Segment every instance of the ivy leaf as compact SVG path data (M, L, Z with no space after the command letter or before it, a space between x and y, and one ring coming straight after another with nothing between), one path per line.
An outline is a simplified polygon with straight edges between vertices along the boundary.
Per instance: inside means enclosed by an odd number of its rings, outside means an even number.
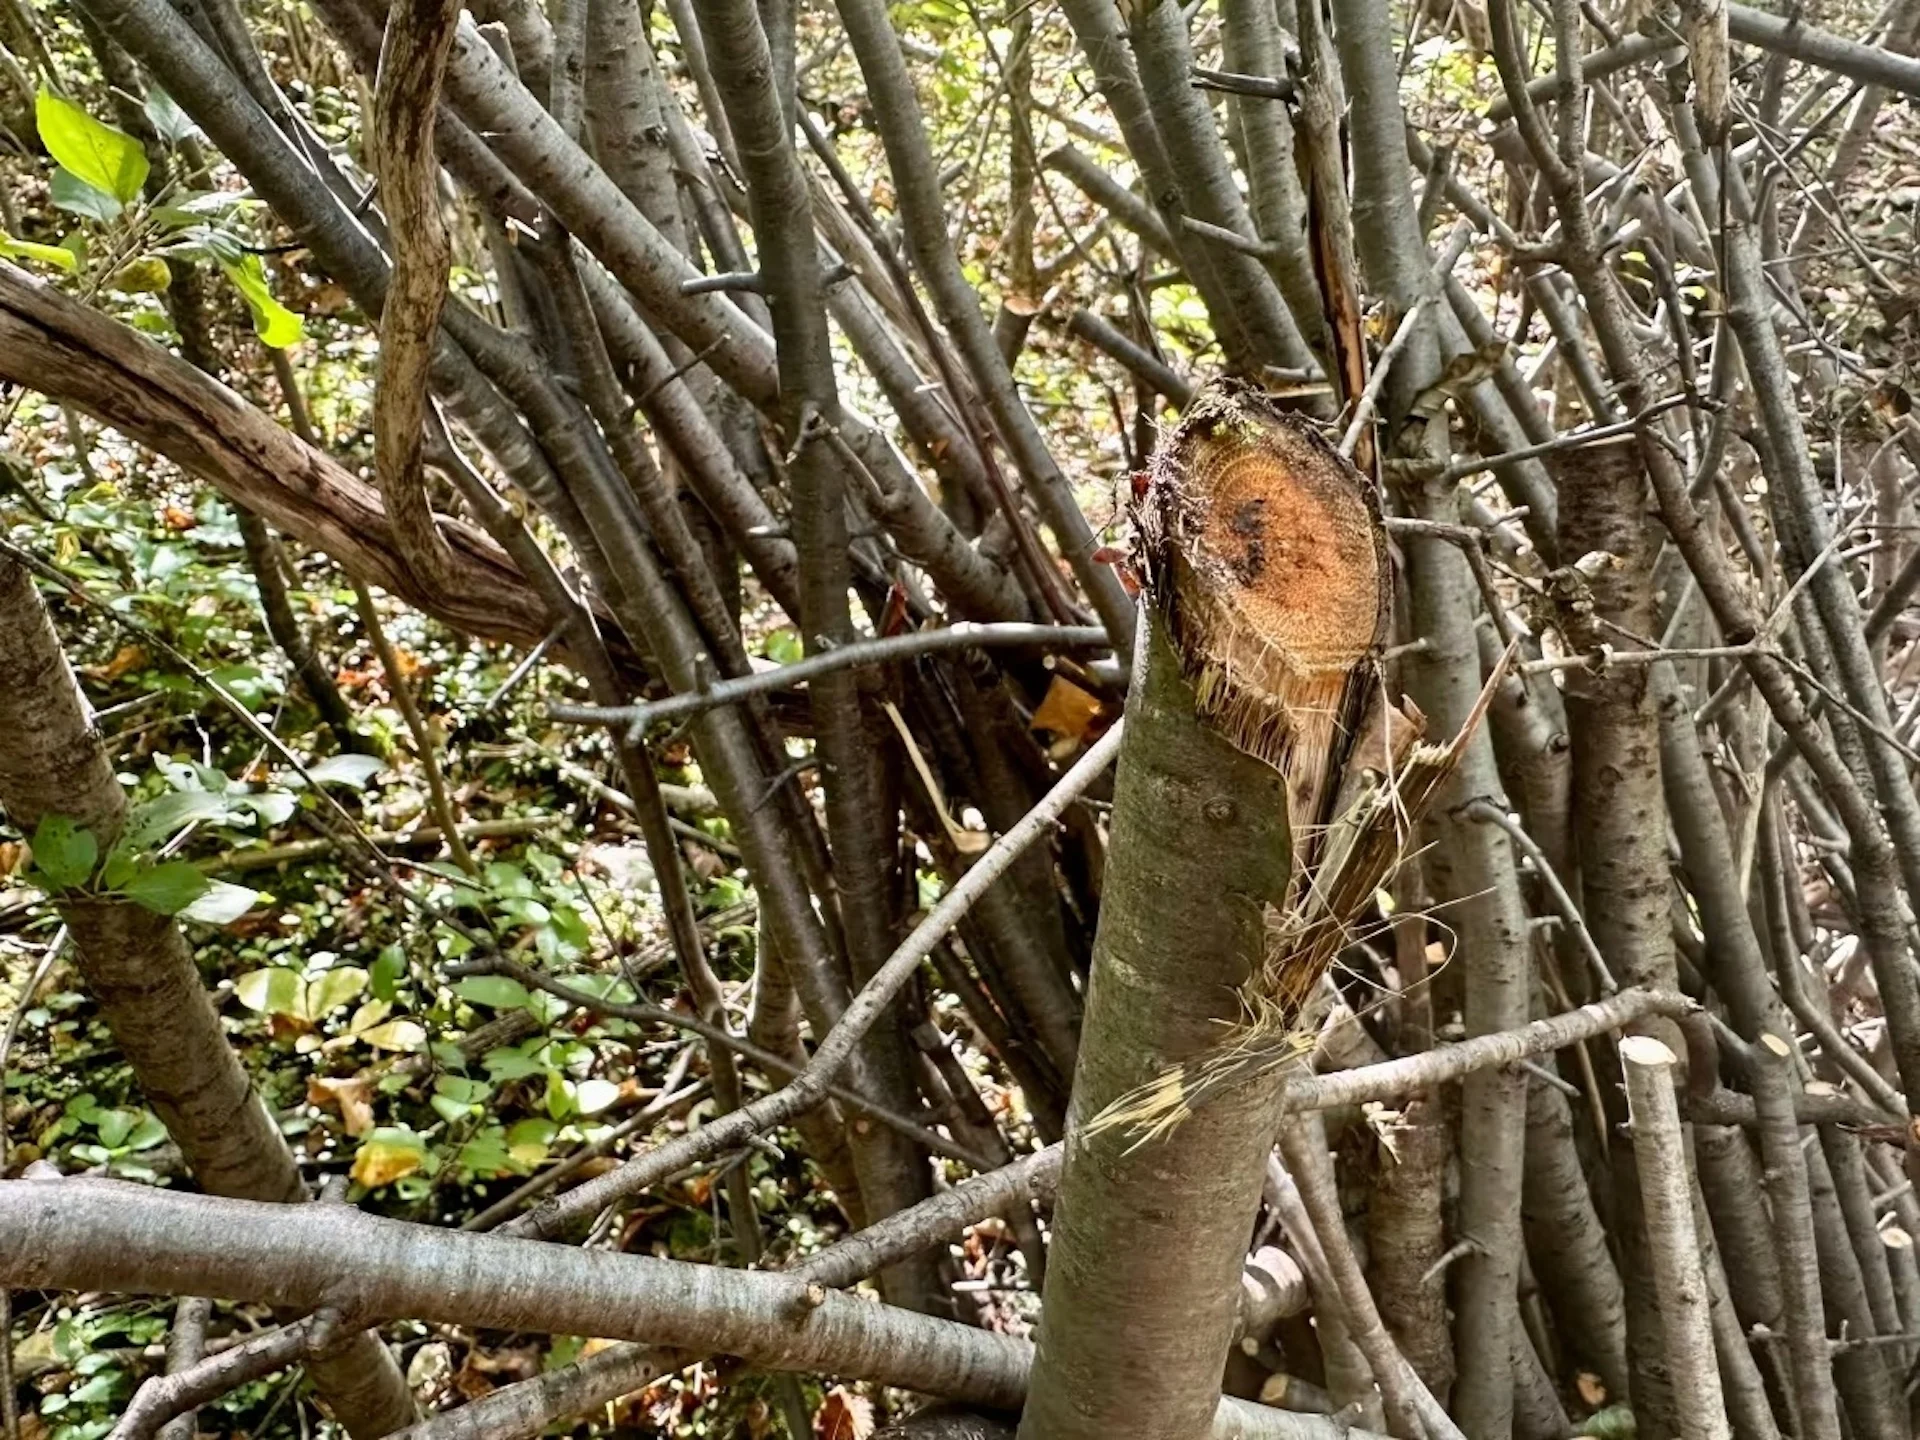
M42 86L36 98L36 121L39 137L53 158L77 179L125 205L138 197L150 167L143 146L133 137L93 119L84 110Z
M73 272L77 267L77 258L74 253L66 248L15 239L4 232L0 232L0 258L32 260L51 265L66 272Z
M261 898L261 892L227 882L209 879L204 893L180 910L180 917L208 925L221 926L230 924L246 913Z
M212 881L195 866L185 861L170 861L156 866L140 868L124 887L124 894L137 904L158 914L175 915L188 908L211 888Z
M304 327L300 318L277 301L271 293L259 256L248 253L237 261L221 259L220 267L242 296L252 313L256 334L269 348L284 349L303 339Z
M88 882L98 858L98 841L91 831L80 827L71 817L48 814L42 818L33 835L31 845L36 866L55 887L62 889L76 888Z
M239 977L234 986L236 995L248 1009L262 1013L296 1014L301 1006L303 989L299 973L287 967L272 967L254 971Z
M49 199L55 207L83 217L105 223L111 222L121 214L124 208L112 195L88 183L62 167L55 170L49 185Z

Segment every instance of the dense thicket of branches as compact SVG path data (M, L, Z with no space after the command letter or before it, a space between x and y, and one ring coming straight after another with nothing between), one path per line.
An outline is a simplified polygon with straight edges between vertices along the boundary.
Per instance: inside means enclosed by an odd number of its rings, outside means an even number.
M0 811L34 852L0 913L33 917L0 973L0 1067L49 1027L31 1003L66 957L178 1156L175 1194L27 1166L0 1119L0 1274L25 1348L61 1291L181 1296L170 1341L115 1433L190 1435L194 1409L295 1364L355 1437L532 1437L689 1368L756 1397L713 1424L863 1435L862 1381L959 1404L902 1422L901 1435L1423 1437L1911 1435L1919 1338L1920 820L1914 356L1920 8L1516 0L1076 0L1006 6L754 0L246 0L0 0L0 418L49 467L88 415L232 506L262 612L250 635L318 717L300 734L202 668L88 541L52 544L51 479L9 466L0 554ZM1377 483L1396 572L1379 688L1455 749L1450 777L1303 1005L1286 1071L1234 1089L1168 1143L1087 1134L1105 1102L1227 1034L1286 885L1280 785L1213 734L1156 621L1137 651L1130 477L1216 374L1273 392ZM241 790L128 807L129 737L93 723L121 670L69 666L105 633L180 681L251 777L289 776L287 809L316 833L230 867L339 863L382 908L383 1006L406 984L423 1021L317 1008L323 966L239 997L301 1040L312 1106L431 1094L467 1188L397 1191L432 1147L376 1129L351 1160L353 1210L308 1200L347 1154L286 1142L197 972L189 942L242 915L175 852L241 813ZM512 721L530 750L606 746L613 770L586 779L639 827L655 888L640 905L677 968L654 976L603 933L523 951L482 911L486 849L526 833L464 821L479 751L416 704L389 627L405 607L459 638L510 648L569 702ZM583 1035L579 1069L546 1080L560 1121L594 1065L651 1035L697 1039L629 1120L580 1133L577 1154L481 1164L458 1141L504 1100L461 1073L547 1024ZM321 752L382 750L288 586L329 562L343 574L446 863L424 869L313 767ZM404 1373L380 1339L492 1332L604 1336L607 1346L452 1390ZM653 1195L702 1173L733 1265L626 1250ZM839 1242L762 1222L770 1134L796 1141ZM716 852L751 894L752 944L736 975L700 902ZM1245 570L1325 565L1247 512ZM986 1300L961 1236L997 1236L1019 1304ZM201 1296L274 1320L215 1345ZM381 1030L388 1061L342 1070L341 1048ZM0 1366L6 1430L39 1390ZM493 1030L458 1005L511 993Z

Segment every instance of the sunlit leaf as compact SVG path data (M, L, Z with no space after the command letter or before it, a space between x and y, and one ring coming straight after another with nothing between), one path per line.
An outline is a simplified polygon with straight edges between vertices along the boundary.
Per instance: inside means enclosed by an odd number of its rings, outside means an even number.
M84 110L42 86L36 98L36 123L40 139L51 156L73 176L124 204L130 203L139 195L150 168L143 146L133 137L93 119Z
M305 1018L318 1020L354 1000L367 989L369 973L360 967L342 966L326 970L305 988Z
M385 761L376 756L347 753L332 755L306 768L309 774L316 783L338 783L361 789L385 767Z
M585 1116L597 1114L612 1105L619 1097L619 1086L614 1082L597 1078L592 1078L576 1083L573 1087L573 1098L578 1114Z
M356 1153L351 1172L352 1179L366 1189L378 1188L420 1171L426 1162L427 1152L425 1138L404 1127L381 1127L374 1130L362 1143Z
M235 983L235 994L247 1008L261 1013L298 1014L303 1002L304 986L299 973L287 967L273 967L251 972L240 977Z
M284 349L303 339L304 329L302 320L276 300L267 283L259 256L248 253L237 260L221 259L218 263L247 304L252 315L256 334L269 348Z
M32 260L47 264L68 272L75 271L78 259L72 251L62 247L15 239L0 231L0 258Z
M358 1033L358 1038L377 1049L396 1051L414 1050L426 1040L426 1032L418 1023L405 1019L395 1019Z
M231 924L251 909L261 896L259 891L222 881L209 879L204 893L180 910L181 918L216 926Z

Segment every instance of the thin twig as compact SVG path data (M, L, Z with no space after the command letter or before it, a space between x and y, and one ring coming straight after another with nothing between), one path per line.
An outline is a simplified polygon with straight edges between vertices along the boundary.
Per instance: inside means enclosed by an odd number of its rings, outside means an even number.
M938 943L1025 850L1050 833L1057 818L1114 761L1124 731L1124 720L1096 742L1032 809L977 860L854 997L806 1066L787 1086L581 1186L550 1206L543 1206L507 1228L513 1233L546 1236L580 1216L591 1214L692 1164L807 1111L817 1104L856 1047Z
M1544 852L1514 817L1501 807L1484 798L1471 801L1464 809L1469 818L1498 826L1532 862L1563 923L1575 934L1604 994L1614 994L1618 986L1602 953L1587 927L1584 919Z
M566 724L629 725L637 731L652 723L697 714L722 705L739 703L755 695L798 687L824 675L855 666L896 662L946 650L1003 646L1049 647L1058 649L1111 648L1111 639L1101 627L1040 625L1020 623L975 624L964 622L948 627L856 641L813 654L791 664L717 682L704 689L677 694L660 701L627 706L549 706L549 717Z

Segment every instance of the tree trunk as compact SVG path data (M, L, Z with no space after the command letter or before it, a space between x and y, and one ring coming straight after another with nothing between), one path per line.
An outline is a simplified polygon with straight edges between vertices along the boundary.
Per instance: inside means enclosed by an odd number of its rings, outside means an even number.
M1291 833L1318 832L1342 770L1356 688L1371 685L1384 611L1377 511L1364 507L1361 478L1247 392L1225 386L1202 396L1159 457L1139 522L1150 589L1117 777L1109 859L1075 1079L1038 1348L1021 1440L1191 1440L1207 1431L1236 1317L1236 1285L1276 1128L1272 1075L1215 1086L1201 1105L1187 1079L1235 1040L1283 1036L1311 986L1287 971L1288 950L1264 954L1299 874ZM1178 1092L1177 1121L1145 1132L1104 1113L1121 1101L1130 1119L1143 1089Z
M1248 978L1264 941L1263 902L1280 899L1290 868L1283 785L1276 771L1240 752L1195 714L1195 701L1161 619L1153 617L1129 705L1116 785L1111 852L1077 1067L1035 1367L1020 1440L1190 1440L1207 1432L1235 1319L1239 1276L1271 1146L1276 1112L1271 1085L1257 1085L1202 1108L1163 1139L1134 1148L1134 1136L1116 1128L1088 1137L1085 1126L1112 1102L1218 1043L1221 1026L1242 1018L1236 991Z

